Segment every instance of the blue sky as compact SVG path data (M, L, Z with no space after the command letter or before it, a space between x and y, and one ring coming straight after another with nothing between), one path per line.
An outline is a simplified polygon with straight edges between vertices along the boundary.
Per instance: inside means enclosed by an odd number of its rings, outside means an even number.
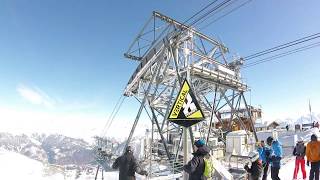
M99 125L104 124L106 120L137 64L124 58L123 54L139 30L155 9L182 22L211 1L206 0L176 1L162 0L154 1L146 0L134 1L130 0L122 1L86 1L72 0L64 1L60 0L54 1L33 0L27 1L3 0L0 4L0 95L2 112L26 112L33 112L34 117L41 113L45 113L53 123L57 122L51 115L82 117L83 124L88 119L96 118ZM303 1L299 0L267 1L254 1L205 29L204 32L211 36L219 38L230 48L232 53L245 56L261 50L305 36L319 32L320 28L320 1L316 0ZM251 88L251 104L262 106L267 119L273 119L299 115L308 111L308 101L310 97L314 112L319 112L320 104L320 84L318 78L320 74L320 48L316 48L282 58L278 61L265 63L244 70L243 75ZM129 100L120 116L125 120L132 119L138 106L133 101ZM10 113L0 120L10 119Z

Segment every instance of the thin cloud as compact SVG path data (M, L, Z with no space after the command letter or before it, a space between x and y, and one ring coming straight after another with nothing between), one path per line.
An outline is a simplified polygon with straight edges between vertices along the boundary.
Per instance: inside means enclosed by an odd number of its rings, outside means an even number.
M20 85L17 87L17 91L21 97L33 104L38 105L42 105L48 108L50 108L54 107L55 103L55 101L51 98L44 92L42 91L38 88L34 88L28 87L24 85Z
M23 134L21 133L29 134L36 133L55 134L57 133L76 138L80 138L84 139L89 142L93 141L92 137L102 134L101 133L104 125L106 121L106 117L99 115L84 113L75 112L69 113L64 113L44 112L37 110L24 110L0 106L0 132L7 132L15 134ZM122 140L126 139L130 131L131 127L131 119L119 117L107 134L109 138L110 137L114 137ZM139 123L136 128L134 136L143 136L145 132L145 127L143 123Z

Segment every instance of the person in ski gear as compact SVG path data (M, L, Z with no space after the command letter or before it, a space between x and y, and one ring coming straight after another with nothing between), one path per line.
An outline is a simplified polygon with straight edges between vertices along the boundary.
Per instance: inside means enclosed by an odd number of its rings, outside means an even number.
M208 155L210 150L205 144L205 141L201 139L198 139L194 144L195 148L195 152L193 153L193 157L187 164L183 166L183 170L189 174L189 180L204 180L205 178L203 174L204 174L205 167L204 156Z
M259 154L259 157L262 162L262 169L263 171L262 176L262 180L267 180L268 173L269 167L269 162L267 157L269 157L271 153L271 149L267 146L266 145L263 139L260 143L258 150ZM272 142L272 141L270 143L270 147ZM273 139L271 136L272 140L273 140ZM270 139L269 140L270 142Z
M262 164L260 159L259 158L259 153L257 152L251 152L250 151L249 156L251 162L251 166L250 169L247 163L244 167L244 168L249 174L249 180L259 180L261 176L262 170Z
M296 156L295 165L294 173L293 178L295 180L297 179L297 175L299 171L299 166L301 166L301 170L303 175L303 179L305 180L306 178L305 161L304 157L306 152L306 145L305 147L303 138L300 138L293 150L293 155Z
M148 173L140 167L135 158L133 155L133 150L131 146L127 146L124 154L116 159L112 166L113 169L118 169L119 167L119 180L135 180L135 172L139 174L148 176Z
M309 175L309 180L319 180L319 170L320 152L320 143L317 138L318 137L314 134L311 135L311 140L307 145L306 150L307 164L309 167L309 162L311 163L311 167Z
M266 157L265 159L264 147L265 145L264 140L260 140L262 141L258 144L258 146L257 150L259 154L259 158L262 162L265 161Z
M267 140L268 145L272 147L271 148L270 152L266 153L267 158L271 167L271 176L272 180L280 180L279 176L279 172L281 165L281 161L283 153L282 154L282 149L281 144L278 140L274 140L272 137L268 137Z

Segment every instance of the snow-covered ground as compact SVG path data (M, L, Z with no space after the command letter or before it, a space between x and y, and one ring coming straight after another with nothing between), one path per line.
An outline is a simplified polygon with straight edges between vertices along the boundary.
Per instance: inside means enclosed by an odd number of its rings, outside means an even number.
M295 166L295 158L293 157L291 157L286 164L282 166L279 172L279 175L280 179L285 180L289 180L293 179L293 175ZM310 166L304 166L306 167L307 178L307 180L309 176ZM302 180L302 173L300 168L299 170L298 176L297 178ZM270 174L269 173L268 180L271 180Z
M86 180L90 180L94 179L94 174L87 175L83 173L76 178L76 172L66 172L60 171L56 168L50 168L38 161L30 158L21 154L0 149L0 179L13 180L29 179L32 180ZM111 180L118 180L118 174L117 170L112 172L104 172L104 179ZM137 180L143 180L147 179L146 177L137 175ZM101 179L101 172L99 176Z
M58 168L51 167L36 160L30 158L21 154L5 150L0 150L0 179L20 180L21 179L46 180L64 180L62 179L71 180L77 179L80 180L85 180L94 179L94 172L90 174L86 174L85 172L68 171L64 171ZM284 148L285 153L285 157L282 161L282 167L279 174L280 178L285 180L292 179L295 163L295 158L291 155L294 143L294 135L297 134L297 138L302 137L306 143L309 141L312 134L317 134L320 138L320 134L318 129L311 129L306 131L296 133L291 131L280 131L278 134L278 139L283 145L288 146ZM104 179L113 180L118 180L118 174L117 170L112 172L104 172ZM267 132L259 132L258 136L260 140L264 139L273 133L269 131ZM175 179L172 174L171 176L154 178L152 179ZM137 180L143 180L147 179L147 177L137 175ZM308 176L310 168L306 166L307 176ZM301 171L297 177L302 178ZM101 179L101 172L99 175ZM270 177L268 179L272 180Z
M74 179L81 180L90 180L94 179L94 174L87 175L84 172L78 173L75 170L71 171L66 171L60 168L53 166L49 166L39 161L30 158L21 154L14 152L4 150L0 148L0 179L9 180L19 180L24 179L29 180L76 180ZM106 176L108 180L116 179L117 173L111 174L110 177Z
M319 138L320 141L320 135L319 130L318 128L314 128L306 131L298 132L290 131L288 132L285 130L279 132L278 137L279 141L283 144L287 146L287 147L284 147L284 151L285 155L284 159L282 160L282 164L281 168L279 172L279 177L284 180L288 180L293 179L293 175L295 164L295 157L291 154L293 149L293 147L288 147L289 145L294 142L294 135L296 134L298 139L303 138L306 145L310 140L310 138L312 134L316 134ZM271 135L271 131L269 132L264 132L258 133L258 137L262 139ZM309 176L310 167L306 166L307 176L307 180ZM298 179L302 179L302 175L301 170L299 170ZM271 180L270 173L268 179L269 180Z
M286 157L291 157L292 155L293 148L297 140L301 138L305 140L303 141L306 143L310 141L310 138L312 134L316 134L319 138L320 141L320 133L318 128L314 128L304 131L299 132L301 131L294 132L296 131L277 130L278 138L283 147L284 155ZM266 142L267 137L272 136L273 133L272 130L268 130L270 131L265 131L257 132L258 139L261 140L265 140Z
M0 179L17 180L25 179L40 180L59 180L64 179L64 175L60 173L51 174L51 173L46 174L46 172L45 168L41 162L31 159L23 155L14 152L2 151L1 149L0 154L0 165L1 177Z

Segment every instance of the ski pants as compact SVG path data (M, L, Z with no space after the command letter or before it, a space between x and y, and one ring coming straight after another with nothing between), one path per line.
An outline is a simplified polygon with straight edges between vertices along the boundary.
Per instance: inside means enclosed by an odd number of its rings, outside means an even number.
M309 180L319 180L319 162L311 162L311 167L310 171Z
M271 165L271 179L274 180L280 180L279 175L279 173L280 167L272 167Z
M293 179L297 179L297 177L299 170L299 166L301 166L302 176L303 174L303 179L306 179L306 175L305 164L305 159L300 158L296 158L295 165L294 173L293 178Z
M264 164L263 162L263 171L262 180L267 180L268 173L269 167L269 162L265 162Z

